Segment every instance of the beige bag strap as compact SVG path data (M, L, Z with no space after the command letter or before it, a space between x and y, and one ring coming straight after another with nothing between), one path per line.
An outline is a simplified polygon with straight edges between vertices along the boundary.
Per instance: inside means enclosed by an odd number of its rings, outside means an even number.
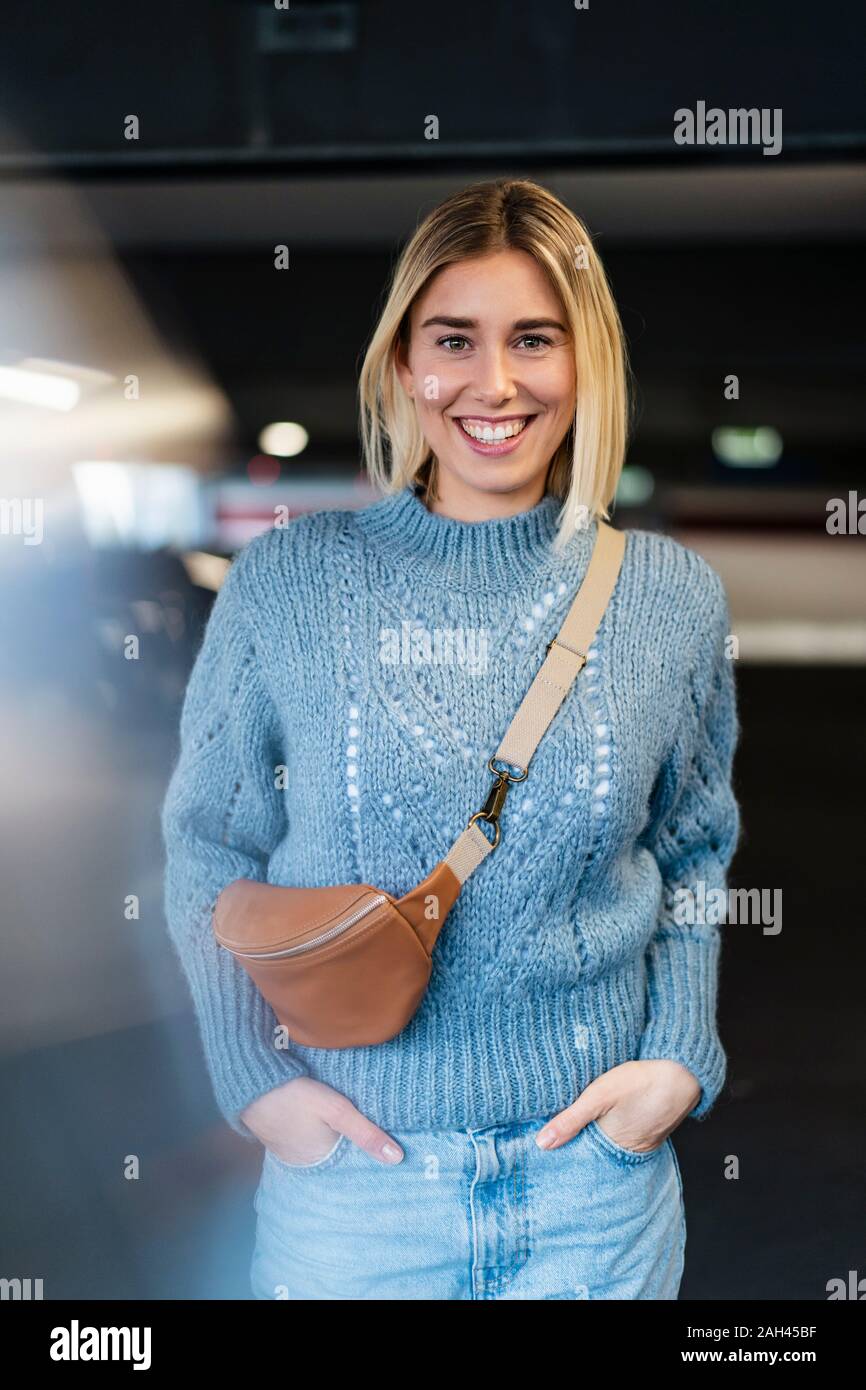
M488 766L496 779L483 809L473 815L444 860L462 885L483 860L499 844L500 832L498 821L510 783L525 780L532 756L574 681L586 663L588 652L617 581L625 548L625 534L599 519L595 546L583 581L557 636L548 645L546 657ZM495 835L492 841L480 828L481 819L494 825ZM519 776L493 765L503 761L521 768Z

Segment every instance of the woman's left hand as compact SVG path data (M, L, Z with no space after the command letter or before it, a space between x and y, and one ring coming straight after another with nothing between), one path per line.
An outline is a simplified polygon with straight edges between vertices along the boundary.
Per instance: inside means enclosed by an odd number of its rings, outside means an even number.
M678 1061L653 1059L629 1061L607 1071L590 1083L572 1104L549 1120L536 1137L537 1144L544 1136L551 1135L552 1143L540 1143L541 1148L555 1148L574 1137L592 1120L617 1143L636 1152L645 1152L660 1147L696 1105L701 1093L700 1085L692 1073Z

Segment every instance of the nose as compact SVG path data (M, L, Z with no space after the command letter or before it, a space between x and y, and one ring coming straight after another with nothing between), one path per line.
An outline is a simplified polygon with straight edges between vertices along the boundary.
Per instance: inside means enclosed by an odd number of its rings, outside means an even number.
M491 406L500 405L514 398L517 390L509 370L507 355L501 348L491 347L480 354L477 360L478 368L473 390L475 399Z

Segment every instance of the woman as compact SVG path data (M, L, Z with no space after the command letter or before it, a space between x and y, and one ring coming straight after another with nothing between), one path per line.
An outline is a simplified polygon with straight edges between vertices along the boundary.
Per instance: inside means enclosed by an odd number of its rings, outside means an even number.
M740 825L730 774L738 729L725 592L717 574L695 553L664 536L630 529L618 580L583 669L541 741L526 780L512 787L502 818L502 843L467 884L439 934L429 989L408 1027L380 1046L336 1049L305 1047L288 1038L245 972L215 941L209 913L220 889L241 876L291 886L368 883L402 895L428 875L489 788L488 764L573 601L618 482L626 440L627 370L620 323L603 270L582 222L540 185L512 180L472 185L431 212L404 250L360 375L366 469L385 496L359 511L320 511L256 538L237 557L217 598L184 702L180 756L164 806L167 920L190 982L217 1100L236 1131L265 1145L252 1276L257 1298L512 1298L675 1299L686 1241L680 1172L670 1136L686 1116L705 1117L724 1083L726 1060L716 1027L719 930L687 912L696 888L724 887ZM460 639L434 645L439 629Z

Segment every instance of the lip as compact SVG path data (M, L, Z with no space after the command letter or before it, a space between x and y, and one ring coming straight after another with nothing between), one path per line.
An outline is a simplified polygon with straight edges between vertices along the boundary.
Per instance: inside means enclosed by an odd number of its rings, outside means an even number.
M473 451L484 456L496 457L511 453L520 446L521 442L530 429L537 416L536 414L519 414L510 416L488 417L481 415L471 415L464 417L451 417L460 436ZM484 443L473 438L464 431L461 424L461 418L481 420L494 426L514 420L526 419L527 423L522 431L517 436L497 442Z

